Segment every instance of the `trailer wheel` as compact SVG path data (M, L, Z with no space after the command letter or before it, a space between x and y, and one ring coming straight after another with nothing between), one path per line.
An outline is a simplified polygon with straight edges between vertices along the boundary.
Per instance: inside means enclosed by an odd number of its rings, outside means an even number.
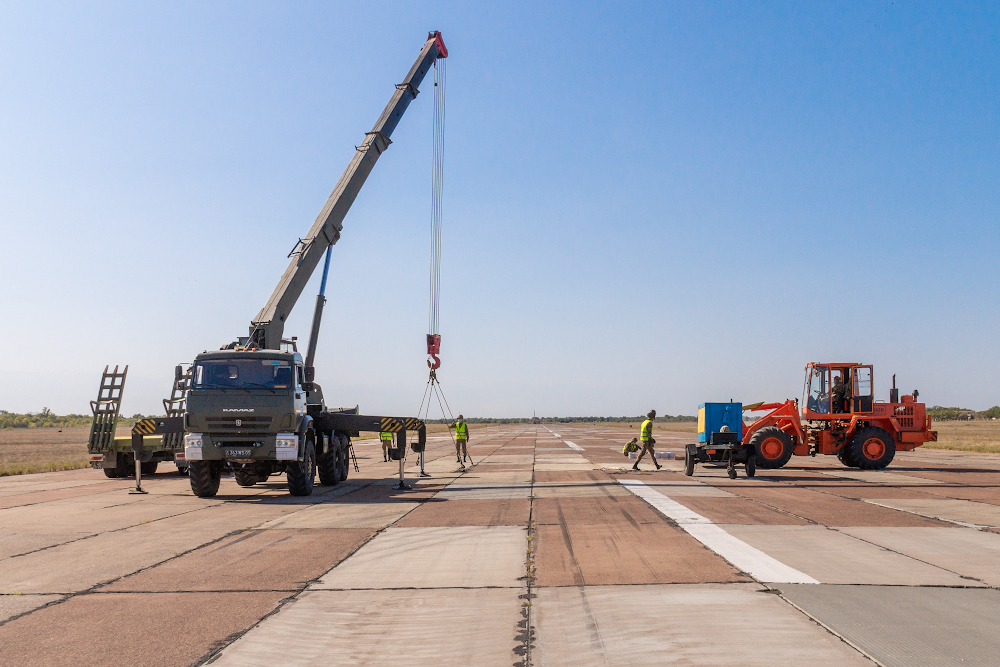
M340 481L339 468L339 458L338 453L340 444L338 439L331 432L324 436L327 440L327 446L325 452L317 458L317 467L321 484L328 486L336 485Z
M158 461L153 460L148 462L140 462L140 469L142 476L149 476L155 474L158 466Z
M188 467L190 484L193 493L199 497L213 497L217 494L221 480L222 465L221 461L190 461Z
M118 478L118 473L117 468L103 468L104 474L109 478L114 479Z
M685 461L684 474L687 476L692 476L694 472L695 466L695 459L690 450L686 448L685 451Z
M895 443L893 437L883 429L876 427L867 427L858 431L847 445L848 450L845 458L849 457L862 470L877 470L884 469L893 460L895 453Z
M312 494L316 470L315 437L310 430L305 437L303 461L286 461L286 475L290 494L296 496L308 496Z
M748 454L747 459L745 463L745 472L748 478L751 478L755 476L756 468L756 455L752 452Z
M783 430L775 426L767 426L754 433L749 443L756 453L756 466L767 469L775 469L783 467L788 461L792 455L793 444L790 436Z

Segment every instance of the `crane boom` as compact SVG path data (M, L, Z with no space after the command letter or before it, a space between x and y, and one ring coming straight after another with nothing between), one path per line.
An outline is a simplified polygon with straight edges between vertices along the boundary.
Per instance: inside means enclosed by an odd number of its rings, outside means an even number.
M263 349L279 349L285 321L327 249L339 240L344 218L381 154L389 147L391 135L409 104L419 93L418 87L437 58L447 58L447 51L440 32L435 31L430 33L416 60L402 83L397 85L395 92L370 132L366 133L365 138L339 180L305 238L301 239L290 254L291 260L266 305L252 321L247 346Z

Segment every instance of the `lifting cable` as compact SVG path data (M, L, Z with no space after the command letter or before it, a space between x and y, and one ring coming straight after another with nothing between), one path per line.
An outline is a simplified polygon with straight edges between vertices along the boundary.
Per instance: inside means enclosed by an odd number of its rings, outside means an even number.
M433 126L432 168L431 179L431 219L430 272L430 295L427 346L429 376L417 417L425 420L435 397L443 416L454 422L451 410L441 388L436 371L442 365L439 358L441 338L439 330L440 320L440 278L443 205L443 165L445 114L445 98L447 79L447 59L439 58L434 63Z

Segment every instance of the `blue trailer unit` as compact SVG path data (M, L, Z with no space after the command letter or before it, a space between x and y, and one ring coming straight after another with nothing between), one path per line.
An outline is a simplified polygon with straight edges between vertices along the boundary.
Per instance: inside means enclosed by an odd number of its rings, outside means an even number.
M698 443L708 443L712 433L720 432L723 425L727 426L742 440L743 434L742 403L730 402L726 403L702 403L698 409Z

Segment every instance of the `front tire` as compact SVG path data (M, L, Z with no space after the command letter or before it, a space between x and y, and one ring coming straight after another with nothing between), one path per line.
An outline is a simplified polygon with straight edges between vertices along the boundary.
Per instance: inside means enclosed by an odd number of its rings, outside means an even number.
M235 479L238 485L242 487L252 487L258 482L258 478L254 471L250 470L242 469L235 472Z
M192 491L196 496L204 498L213 497L217 494L221 481L222 461L191 461L188 466L190 484Z
M880 470L886 468L893 459L895 454L895 442L892 436L883 429L876 427L867 427L858 431L847 445L847 453L845 458L849 457L861 470Z
M783 467L788 461L792 455L793 444L790 436L783 430L775 426L767 426L754 433L748 444L752 446L756 455L756 466L767 469L775 469Z
M286 475L290 494L294 496L308 496L312 494L316 469L315 438L310 430L305 437L303 461L286 461Z

